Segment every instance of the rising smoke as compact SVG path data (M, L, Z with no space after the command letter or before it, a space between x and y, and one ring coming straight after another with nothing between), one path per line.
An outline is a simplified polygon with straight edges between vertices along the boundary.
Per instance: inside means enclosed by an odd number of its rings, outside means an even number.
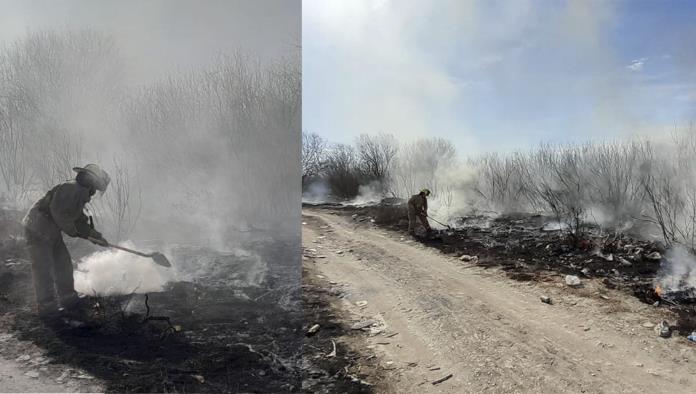
M142 43L103 29L34 29L5 42L0 50L0 193L4 205L23 210L54 185L74 177L72 167L91 162L100 164L113 177L108 191L90 205L97 228L113 243L130 240L136 245L160 249L175 243L206 247L223 252L237 249L255 233L257 240L267 235L299 246L299 170L301 94L299 51L290 41L258 56L247 51L220 52L231 37L212 37L205 45L209 52L195 64L184 64L188 71L174 71L170 65L160 67L167 73L144 72L144 63L150 71L160 60L151 57L143 58ZM93 289L104 293L131 292L137 287L133 278L146 278L139 291L155 289L175 276L121 252L101 251L84 259L76 278L81 289L90 294ZM295 255L270 264L294 265L298 282L299 264ZM166 46L148 41L143 41L163 51ZM299 33L299 23L288 23ZM117 283L128 278L125 288Z

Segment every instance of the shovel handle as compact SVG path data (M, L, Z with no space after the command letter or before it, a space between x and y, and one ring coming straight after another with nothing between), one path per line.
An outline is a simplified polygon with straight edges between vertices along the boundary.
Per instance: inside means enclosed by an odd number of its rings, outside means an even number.
M116 245L107 242L107 246L113 248L125 251L134 254L144 257L152 257L152 255L130 249L122 246ZM95 240L92 238L87 238L91 241Z
M439 224L448 228L452 228L449 225L442 223L428 215L425 215L429 218L435 222Z
M128 252L134 254L144 257L152 257L152 254L149 254L137 251L124 247L116 245L110 244L109 243L109 247L110 247Z

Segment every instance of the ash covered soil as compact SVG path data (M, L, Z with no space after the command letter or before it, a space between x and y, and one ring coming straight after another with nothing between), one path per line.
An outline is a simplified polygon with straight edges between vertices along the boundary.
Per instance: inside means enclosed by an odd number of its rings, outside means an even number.
M297 249L296 241L261 241L248 246L266 260L276 262L277 270L271 269L260 286L243 286L233 280L218 277L213 280L172 283L160 292L144 294L103 297L89 297L91 324L83 329L62 325L48 326L41 323L34 312L30 265L27 259L17 220L19 215L4 210L0 249L0 349L3 359L12 366L7 370L23 372L19 377L0 374L2 391L32 387L48 387L53 391L166 392L300 392L302 377L302 313L299 289L299 270L295 267L298 257L288 255ZM229 256L220 256L232 271L237 268Z
M303 210L304 265L325 289L345 327L365 321L372 323L353 339L358 355L356 362L378 360L361 379L376 384L388 382L387 391L398 392L688 392L694 383L695 344L683 337L694 329L692 307L686 298L677 305L655 293L654 286L664 252L660 245L625 235L607 235L594 228L583 239L574 239L548 225L549 218L520 214L489 219L481 217L462 218L453 231L441 231L433 238L406 236L405 208L391 205L372 206L306 205ZM662 339L654 329L665 319L675 335ZM567 274L578 275L582 285L569 287L564 280ZM550 298L551 304L542 303L541 296Z

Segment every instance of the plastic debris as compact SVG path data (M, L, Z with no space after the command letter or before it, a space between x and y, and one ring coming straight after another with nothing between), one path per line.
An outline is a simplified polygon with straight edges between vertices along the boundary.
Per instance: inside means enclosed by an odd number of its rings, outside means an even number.
M581 285L581 281L580 281L579 277L578 277L574 275L566 275L565 277L565 281L568 286L577 286Z
M655 327L655 329L659 336L663 338L669 338L671 335L671 329L668 322L663 320L662 322Z
M357 330L369 327L378 323L376 320L372 319L367 319L369 320L364 320L353 324L350 329Z

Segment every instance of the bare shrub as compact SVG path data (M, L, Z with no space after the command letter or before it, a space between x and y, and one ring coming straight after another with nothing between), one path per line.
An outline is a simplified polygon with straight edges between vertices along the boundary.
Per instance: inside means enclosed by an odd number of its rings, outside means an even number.
M660 230L664 241L666 245L681 244L694 251L696 250L696 164L692 161L696 152L696 136L692 128L685 133L675 134L673 138L673 147L656 147L652 144L645 144L643 151L641 170L641 184L645 193L645 198L652 209L642 217L657 225Z
M324 168L326 159L327 141L315 133L302 133L302 150L301 154L302 166L302 186L304 191L307 186L320 177Z
M361 173L365 181L379 186L379 192L383 194L391 180L392 166L398 151L398 144L394 136L389 134L380 134L372 136L367 134L363 134L358 137L356 145L358 164Z
M480 203L484 203L491 209L504 212L519 211L526 209L525 191L526 192L524 180L522 176L524 170L523 166L528 165L523 156L517 152L511 155L502 155L491 153L468 162L475 170L477 175L472 185L472 189L480 199Z
M424 187L429 188L435 198L439 193L439 175L453 164L456 156L456 150L450 141L440 138L422 138L404 145L400 148L391 183L391 192L396 196L409 196Z
M325 166L325 180L333 195L340 198L351 199L358 195L362 179L355 150L352 146L341 144L337 144L330 149Z
M20 120L17 115L17 110L10 99L0 99L0 144L0 175L2 178L4 194L8 204L15 207L20 206L26 198L29 191L31 180L31 170L29 167L27 147L27 140L21 129Z
M140 216L142 207L142 191L141 186L132 170L128 168L124 161L118 157L114 157L112 165L109 172L111 177L111 182L107 193L94 204L96 210L103 221L103 228L108 232L109 238L117 242L126 240L134 229Z

